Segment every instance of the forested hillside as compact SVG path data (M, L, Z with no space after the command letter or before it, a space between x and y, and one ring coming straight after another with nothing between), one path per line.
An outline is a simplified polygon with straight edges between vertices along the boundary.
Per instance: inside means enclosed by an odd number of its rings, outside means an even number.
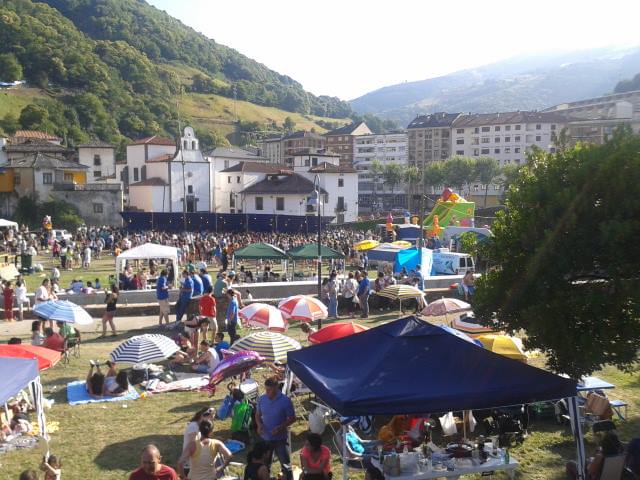
M227 47L220 45L142 1L132 0L53 0L43 3L26 0L5 0L0 3L0 76L0 80L9 81L22 78L46 92L48 96L37 98L18 115L1 118L0 127L9 132L17 127L43 129L61 136L73 144L94 137L114 142L157 133L176 134L178 117L176 105L182 91L231 97L235 93L238 99L302 114L344 118L352 113L349 105L336 98L314 96L289 77L281 75ZM178 72L189 71L189 78L183 78Z

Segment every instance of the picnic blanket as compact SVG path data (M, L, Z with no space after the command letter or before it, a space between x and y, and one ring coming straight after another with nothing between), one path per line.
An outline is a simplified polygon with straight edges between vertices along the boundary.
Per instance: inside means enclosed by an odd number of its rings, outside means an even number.
M90 403L111 402L133 400L140 398L140 396L133 386L129 385L129 391L123 396L112 397L92 398L86 390L85 381L75 381L67 384L67 397L69 405L78 405Z

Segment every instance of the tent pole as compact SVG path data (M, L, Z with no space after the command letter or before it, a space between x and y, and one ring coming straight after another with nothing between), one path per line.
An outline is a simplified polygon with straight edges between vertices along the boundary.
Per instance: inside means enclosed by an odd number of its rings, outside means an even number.
M348 452L347 447L347 425L342 425L342 447L343 469L343 480L348 480L349 476Z
M586 478L585 473L585 465L586 459L583 436L578 403L578 397L574 396L566 399L568 404L572 430L576 445L576 463L577 461L576 470L577 473L576 480L583 480Z

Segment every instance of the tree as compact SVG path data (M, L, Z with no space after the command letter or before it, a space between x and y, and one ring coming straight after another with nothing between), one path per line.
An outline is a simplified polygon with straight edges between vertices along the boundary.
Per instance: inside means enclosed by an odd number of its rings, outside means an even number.
M407 185L407 206L411 207L409 200L414 192L416 186L420 184L422 179L422 172L417 166L412 165L405 168L404 175L404 181Z
M501 178L500 183L505 193L508 191L511 186L517 182L523 171L521 165L511 164L507 164L502 167L500 175Z
M23 129L38 129L48 118L48 113L47 109L41 106L33 104L29 104L23 108L20 114L19 121Z
M390 186L392 197L393 199L395 188L403 181L404 175L404 169L402 165L396 163L392 163L384 166L383 174L382 174L386 185Z
M467 157L455 156L445 162L443 169L444 179L447 184L454 187L462 194L464 186L469 184L474 178L474 160Z
M7 113L4 118L0 120L0 126L7 134L12 135L18 130L20 129L20 123L17 117L12 113Z
M542 350L546 355L548 366L556 372L566 372L576 379L608 364L628 368L637 361L640 344L640 291L637 284L640 253L637 244L640 232L640 139L626 130L616 132L611 140L600 146L581 146L555 154L542 152L531 158L506 196L506 210L500 213L492 226L494 236L483 249L483 254L497 267L480 278L474 301L474 313L485 322L495 317L501 327L511 332L521 330L526 332L525 347Z
M445 181L444 162L440 162L436 161L427 164L423 170L423 183L427 189L431 188L432 193L434 193L436 187L443 185Z
M372 207L374 211L377 204L377 188L379 180L382 175L384 171L384 167L378 159L374 159L371 164L369 171L371 175L372 184L373 200L374 204ZM384 182L382 188L382 193L384 193ZM384 201L383 203L382 207L384 207Z
M7 54L0 54L0 81L11 82L23 79L23 73L22 68L16 57L12 52Z
M294 120L289 116L287 116L284 120L283 125L284 129L288 132L293 132L295 128L296 124Z
M475 179L479 181L484 187L484 199L483 206L486 207L487 195L489 186L500 173L500 167L498 161L492 158L486 157L482 157L475 160L474 171Z

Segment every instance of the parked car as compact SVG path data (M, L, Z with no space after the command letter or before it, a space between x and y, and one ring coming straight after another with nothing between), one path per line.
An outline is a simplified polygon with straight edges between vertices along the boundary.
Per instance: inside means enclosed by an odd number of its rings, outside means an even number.
M71 240L72 236L67 230L63 229L53 229L52 232L52 237L58 241L65 240Z

